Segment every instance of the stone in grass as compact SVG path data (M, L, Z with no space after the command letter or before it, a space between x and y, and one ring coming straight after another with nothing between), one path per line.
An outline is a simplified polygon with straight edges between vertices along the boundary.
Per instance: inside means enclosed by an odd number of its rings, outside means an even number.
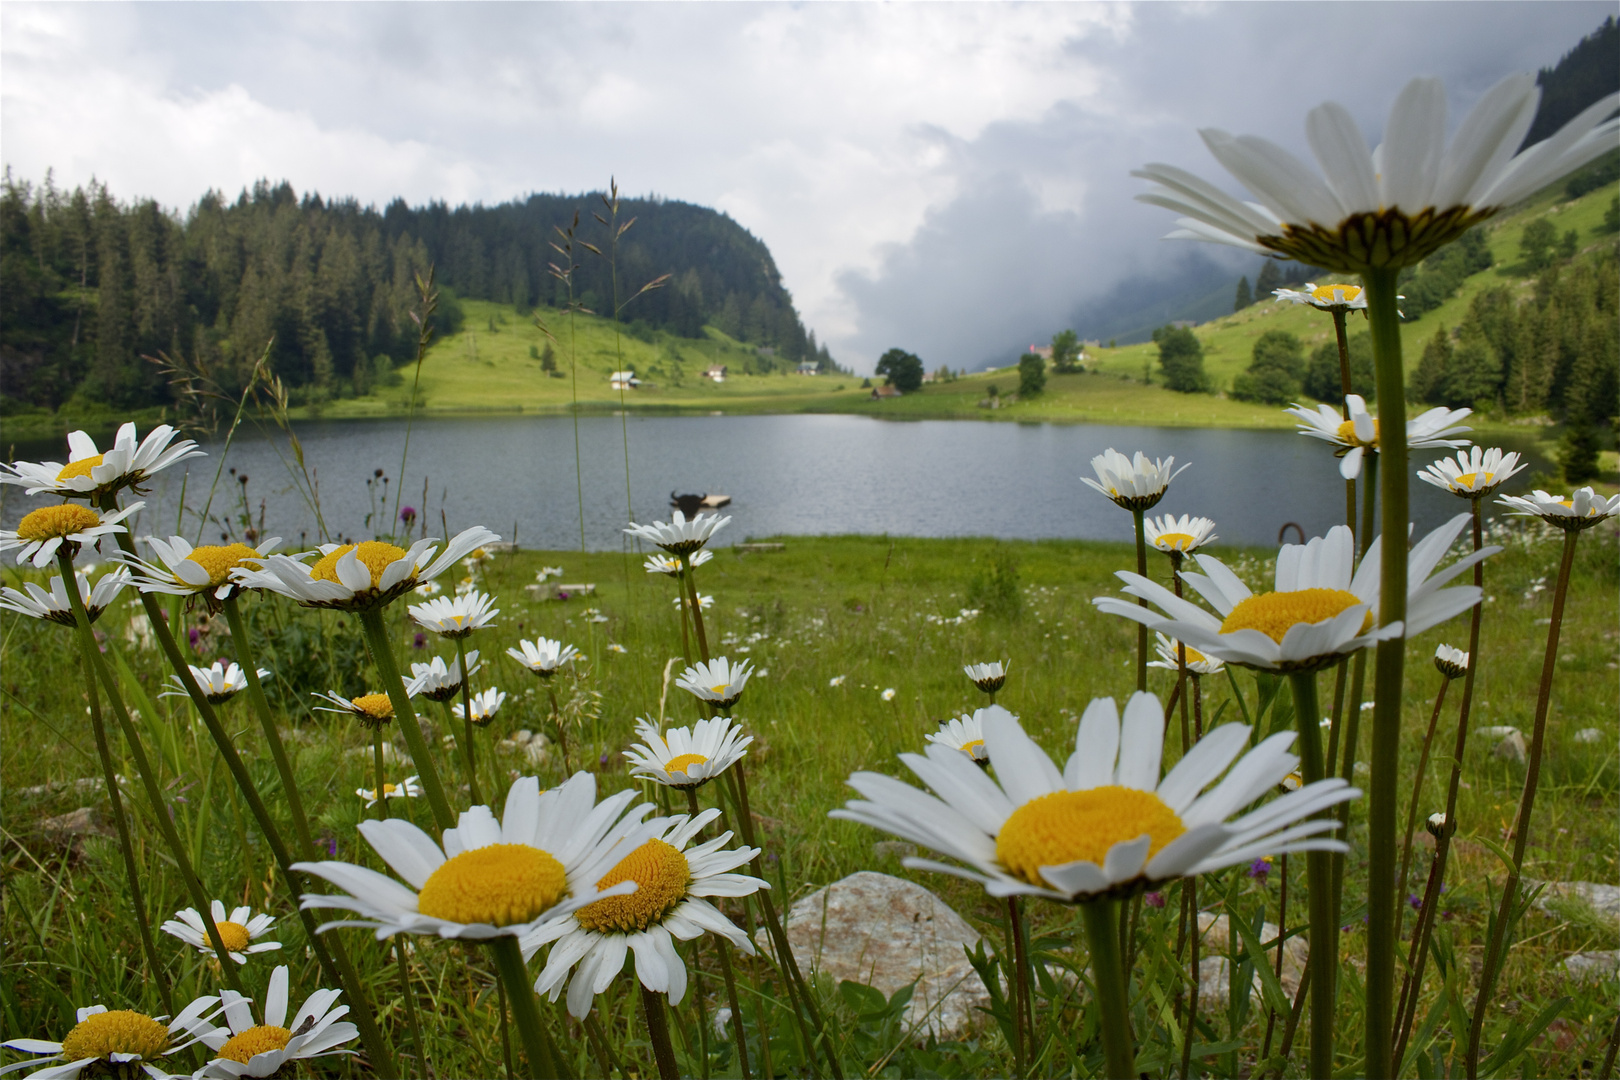
M982 1020L991 999L963 950L978 942L980 934L932 892L912 882L871 871L860 871L808 895L793 905L785 921L788 939L801 969L818 971L835 980L866 984L888 997L906 985L917 983L905 1019L912 1038L920 1040L930 1033L943 1040L959 1038ZM761 950L771 953L766 932L762 928L755 939Z
M1501 741L1493 751L1493 756L1520 766L1525 765L1527 760L1527 747L1523 734L1515 730Z
M112 836L115 832L102 822L100 813L93 807L82 807L66 813L42 819L38 827L41 834L47 838L70 844L86 836Z
M1564 959L1563 964L1566 973L1571 979L1584 982L1610 979L1620 976L1620 950L1575 952Z
M1589 727L1576 732L1573 737L1574 742L1581 744L1592 744L1602 742L1605 737L1601 729Z
M1229 979L1229 917L1202 910L1199 914L1200 933L1199 998L1201 1010L1224 1010L1228 1001ZM1301 933L1289 938L1283 948L1283 966L1280 982L1286 995L1291 999L1297 990L1309 951L1307 941ZM1278 933L1278 926L1267 921L1262 927L1261 944L1273 941ZM1261 983L1257 973L1253 978L1252 1001L1261 1003ZM1275 971L1275 945L1266 950L1268 965ZM1237 944L1241 948L1243 944L1241 934Z
M1542 883L1546 886L1538 897L1535 903L1539 909L1551 911L1551 903L1574 901L1585 903L1602 915L1620 922L1620 886L1584 881L1556 882L1541 882L1526 878L1524 888L1533 889Z

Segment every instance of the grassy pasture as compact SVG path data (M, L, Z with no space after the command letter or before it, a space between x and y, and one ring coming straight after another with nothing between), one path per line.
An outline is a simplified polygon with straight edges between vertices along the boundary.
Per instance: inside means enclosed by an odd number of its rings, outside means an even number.
M1072 745L1076 718L1091 697L1131 692L1134 627L1096 613L1089 600L1117 587L1110 574L1133 560L1127 547L1100 543L787 536L779 553L720 552L699 574L715 651L761 668L738 710L757 739L749 754L754 802L784 902L861 868L909 877L938 892L996 943L1000 906L957 879L909 871L872 848L887 837L825 816L851 794L842 781L856 768L905 775L894 754L919 748L938 722L980 703L959 667L974 660L1011 659L1011 678L1000 698L1060 762ZM102 802L95 787L73 782L98 775L68 630L10 616L0 623L0 799L5 861L0 1022L6 1037L60 1038L77 1004L158 1010L154 981L167 980L178 997L216 989L207 960L159 934L166 971L144 971L115 842L99 834L66 840L47 819ZM587 653L562 695L576 723L571 751L609 793L630 783L622 758L636 715L689 722L699 715L688 694L665 684L667 662L681 653L669 579L645 575L634 553L516 552L485 565L480 583L500 599L499 625L471 639L489 663L479 681L511 695L478 744L486 791L532 769L549 785L562 777L556 749L537 767L498 743L519 729L542 729L548 705L538 683L502 655L520 637L559 636ZM1554 691L1547 761L1526 874L1543 878L1620 882L1614 836L1620 778L1617 750L1616 531L1611 525L1583 536ZM142 721L203 878L215 895L275 912L283 951L253 958L244 973L250 993L261 993L273 962L292 963L295 1001L319 984L269 857L188 703L160 697L162 657L130 631L128 598L97 623ZM354 789L373 786L366 732L348 720L310 711L312 692L376 690L353 620L301 611L278 599L246 602L316 832L344 859L378 864L354 831L363 811ZM1620 947L1618 928L1578 906L1529 916L1507 966L1486 1041L1562 994L1570 995L1552 1029L1501 1068L1504 1075L1587 1075L1601 1051L1620 996L1615 983L1571 984L1558 963L1571 950ZM1559 542L1539 530L1502 529L1507 550L1490 561L1475 724L1529 726ZM1469 749L1440 942L1457 963L1454 987L1468 1006L1499 866L1492 852L1514 810L1523 771L1491 756L1491 741L1476 738ZM492 1076L501 1073L492 973L481 951L418 937L412 941L412 994L425 1011L428 1061L437 1076ZM962 1042L918 1047L855 992L821 982L849 1070L892 1076L1008 1075L1011 1053L992 1023ZM1142 911L1134 1017L1143 1068L1157 1074L1169 1066L1168 1007L1143 989L1170 986L1176 904ZM1060 981L1038 1005L1043 1074L1092 1075L1102 1061L1086 1011ZM1358 964L1366 946L1356 908L1364 866L1364 807L1350 821L1340 1062L1353 1064L1360 1038ZM1265 1020L1240 995L1198 1035L1206 1073L1250 1076ZM1411 644L1402 775L1411 776L1438 678L1428 660L1437 642L1464 643L1467 623L1459 618ZM427 1074L411 1055L394 963L361 931L344 931L409 1075ZM622 979L597 1002L627 1077L652 1068L629 983ZM1203 879L1202 906L1276 920L1277 875L1262 885L1238 869ZM1084 973L1086 956L1068 910L1034 904L1036 946L1052 963ZM189 902L147 820L140 852L154 924ZM240 747L277 813L273 772L244 699L225 707ZM590 598L539 602L523 589L542 565L598 587ZM1438 1010L1425 1060L1449 1053L1457 1033L1434 975L1418 1023ZM231 654L224 625L175 612L198 635L198 663ZM1206 678L1206 724L1240 719L1232 683ZM785 1012L770 1032L778 1074L803 1070ZM1219 551L1252 586L1268 579L1270 551ZM439 647L417 648L401 602L389 609L401 654L420 662ZM1419 805L1423 815L1442 806L1446 754L1438 748ZM689 1004L680 1011L684 1068L698 1072L696 1016ZM596 1075L577 1026L553 1016L585 1075ZM1303 921L1303 865L1293 866L1290 924ZM710 1039L714 1076L738 1075L724 1043ZM321 1075L365 1075L363 1058L322 1064ZM1426 872L1430 843L1419 831L1413 892ZM748 983L780 993L761 962L746 968ZM458 764L447 748L438 765L457 799ZM722 1002L713 966L705 977L710 1011ZM1256 709L1255 680L1237 675L1246 708ZM1154 671L1151 688L1167 696L1174 675ZM1604 732L1595 746L1572 741L1587 726ZM399 800L419 824L430 824L426 807ZM132 784L126 805L150 813ZM1166 765L1180 753L1174 721ZM1454 721L1455 690L1440 729Z

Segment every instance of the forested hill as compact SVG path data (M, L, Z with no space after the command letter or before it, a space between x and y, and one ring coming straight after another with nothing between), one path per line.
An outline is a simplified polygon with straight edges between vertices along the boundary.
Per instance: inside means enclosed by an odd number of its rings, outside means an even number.
M210 192L182 217L144 199L122 202L102 184L69 192L14 180L8 172L0 196L0 414L79 406L141 407L168 403L169 387L159 367L141 358L163 352L209 370L226 394L238 388L272 339L272 362L297 404L366 393L375 378L414 356L415 276L433 265L444 294L438 319L445 330L460 320L455 296L562 308L570 289L550 267L569 268L557 230L573 228L573 297L598 314L612 314L614 287L609 230L595 216L612 217L600 194L540 195L491 207L408 206L398 199L382 211L262 182L232 201ZM802 326L766 245L721 212L677 201L624 199L616 221L636 223L620 234L616 254L619 304L651 280L670 274L667 285L636 298L621 315L634 328L697 337L709 323L735 338L773 349L782 362L829 358Z

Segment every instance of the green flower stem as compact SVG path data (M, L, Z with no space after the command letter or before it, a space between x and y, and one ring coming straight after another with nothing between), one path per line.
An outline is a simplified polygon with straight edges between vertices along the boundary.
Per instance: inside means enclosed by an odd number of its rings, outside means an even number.
M195 871L134 725L124 704L116 681L100 652L82 599L79 595L69 545L64 544L58 547L58 564L75 619L81 648L85 662L97 675L128 743L160 833L174 858L186 887L201 918L221 969L222 978L233 991L244 992L235 965L210 914L210 900ZM160 977L157 969L152 977Z
M1394 1075L1399 1077L1409 1037L1411 1020L1407 1018L1415 1013L1417 993L1421 983L1410 978L1414 971L1420 972L1417 963L1416 950L1425 944L1428 926L1432 921L1434 912L1437 907L1444 869L1442 861L1437 857L1431 864L1419 914L1418 923L1415 927L1407 959L1408 976L1404 979L1396 1012L1397 1026L1394 1036L1394 1059L1397 1068ZM1449 843L1449 834L1437 839L1437 849Z
M706 664L711 659L707 641L704 623L701 613L701 607L695 581L695 574L689 569L684 577L688 595L692 620L701 660Z
M391 941L399 969L402 997L408 1025L416 1052L420 1071L424 1075L431 1075L417 1011L404 944L405 935L395 935ZM386 821L390 815L385 792L386 787L382 727L378 725L372 729L373 755L377 820Z
M553 680L555 675L550 679L545 680L551 708L551 719L558 739L559 747L562 758L564 775L572 775L564 720L561 711Z
M1336 982L1339 931L1335 919L1332 894L1333 852L1308 851L1307 868L1310 952L1315 963L1311 983L1311 1035L1309 1076L1332 1077ZM1319 710L1315 672L1296 672L1289 674L1300 735L1299 748L1303 778L1309 784L1325 778L1319 723Z
M1137 574L1145 578L1147 574L1146 546L1144 517L1145 511L1141 509L1132 509L1136 542ZM1147 690L1147 681L1148 629L1146 624L1138 623L1137 671L1137 691ZM1148 601L1139 597L1137 601L1139 606L1146 607Z
M129 885L131 902L149 969L166 1013L175 1015L168 979L162 976L163 966L159 959L152 936L137 864L101 710L94 671L87 659L81 656L81 668L85 676L87 697L98 758L101 765L115 827ZM68 578L63 581L73 581L76 591L76 578Z
M768 933L779 955L787 980L802 1001L804 1011L815 1030L815 1040L821 1044L826 1054L830 1071L836 1080L843 1080L842 1067L827 1035L824 1021L799 967L768 890L761 890L755 894L765 919ZM745 770L740 760L726 772L732 783L732 792L737 809L737 822L746 846L758 849L748 800ZM755 876L765 879L761 856L757 854L750 863Z
M572 1073L565 1060L559 1056L540 1015L537 998L532 988L516 936L503 935L488 939L490 951L511 1004L513 1024L518 1030L529 1065L529 1076L537 1078L572 1078Z
M1367 658L1366 650L1359 650L1353 658L1350 695L1342 710L1336 714L1336 721L1329 740L1338 743L1341 725L1343 733L1342 744L1330 746L1328 758L1328 773L1337 772L1348 784L1354 781L1354 768L1359 742L1359 731ZM1379 463L1377 454L1368 454L1364 459L1363 521L1359 536L1360 552L1363 558L1374 537L1377 482ZM1333 920L1336 926L1342 910L1342 896L1345 859L1344 855L1333 855ZM1340 803L1335 812L1340 821L1341 835L1348 835L1351 802Z
M1085 922L1100 1019L1100 1026L1106 1062L1106 1075L1112 1080L1134 1080L1137 1074L1129 1022L1128 984L1115 929L1119 901L1103 898L1079 905Z
M1275 972L1280 985L1282 977L1287 937L1288 861L1288 855L1284 852L1279 858L1279 871L1280 891L1278 917L1277 954L1275 964ZM1265 1035L1260 1055L1260 1063L1269 1057L1276 1017L1275 1008L1268 1004ZM1260 1073L1257 1067L1256 1074Z
M1376 647L1368 812L1368 940L1365 1011L1365 1068L1368 1076L1392 1076L1392 1030L1397 941L1395 934L1396 835L1399 813L1399 758L1406 640L1403 634ZM1371 268L1364 273L1373 346L1381 437L1379 451L1382 471L1379 499L1383 538L1379 616L1381 626L1405 621L1408 584L1409 481L1404 372L1396 292L1399 266Z
M505 983L497 977L496 982L503 1061L507 1080L514 1080L515 1072L511 1045ZM604 1073L604 1080L608 1080L611 1074Z
M1466 747L1475 676L1478 664L1483 604L1483 559L1473 566L1473 583L1481 592L1481 600L1472 610L1469 635L1469 660L1463 683L1445 810L1447 828L1437 840L1434 862L1436 879L1443 882L1451 838L1456 829L1456 806L1460 785L1460 776ZM1404 1053L1404 1045L1415 1017L1417 990L1421 985L1428 952L1427 945L1434 923L1434 913L1426 906L1420 913L1418 925L1414 930L1413 952L1415 964L1409 963L1402 996L1408 998L1407 1008L1397 1013L1398 1047L1394 1058L1398 1066ZM1483 546L1481 496L1471 499L1473 551L1478 552Z
M1415 778L1412 782L1412 789L1402 843L1402 851L1397 880L1397 890L1400 895L1406 895L1408 887L1413 836L1417 826L1417 815L1431 747L1451 679L1443 675L1423 742ZM1395 936L1398 941L1401 934L1405 905L1401 904L1397 906L1395 920Z
M318 933L313 914L299 906L298 889L303 877L291 869L292 859L252 779L206 695L201 690L182 655L154 594L143 592L139 595L156 640L189 696L270 847L304 929L307 941L327 979L343 989L373 1068L386 1080L396 1075L392 1053L377 1024L361 980L339 939L333 939L330 952ZM134 544L127 532L115 534L121 550L134 557ZM310 858L314 857L313 844L305 846Z
M396 722L405 738L425 794L440 830L454 827L456 819L447 801L420 725L398 671L380 608L372 607L359 612L376 669L393 706Z
M223 605L237 661L246 681L249 698L258 717L282 784L283 794L292 817L295 835L306 858L314 858L312 837L297 781L258 675L255 651L240 610L239 597L234 589Z
M1563 552L1552 607L1523 789L1513 831L1512 868L1504 885L1483 964L1470 1028L1466 1067L1469 1080L1476 1080L1486 1010L1494 998L1495 985L1505 958L1507 931L1517 899L1541 768L1545 731L1562 621L1579 531L1571 527L1565 533Z
M1026 991L1025 972L1026 959L1020 927L1020 915L1016 896L1008 896L1007 901L1007 949L1014 957L1014 968L1008 980L1012 991L1014 1075L1022 1080L1027 1075L1026 1044L1033 1031L1025 1027L1024 996Z
M1190 989L1181 1049L1180 1076L1186 1078L1191 1076L1192 1045L1196 1035L1196 1018L1198 1013L1200 984L1199 951L1201 932L1198 919L1198 904L1196 890L1196 877L1190 876L1183 880L1184 899L1184 914L1189 914L1189 965Z
M722 939L719 944L719 955L731 1013L735 1044L737 1048L738 1060L744 1080L751 1080L747 1051L746 1036L741 1008L729 955L731 945ZM685 788L690 816L695 819L701 812L696 787ZM701 982L696 983L696 991L701 994ZM700 999L700 1012L703 1007ZM700 836L708 831L704 829ZM694 942L694 957L696 951Z
M681 629L682 656L689 667L692 661L689 621L687 617L685 597L685 582L690 571L687 566L685 557L681 557L681 568L676 577L678 598L677 611Z
M1353 391L1353 386L1346 327L1346 311L1336 306L1330 313L1334 326L1339 356L1342 394L1346 399ZM1346 514L1346 524L1354 533L1357 526L1356 514L1357 506L1355 480L1345 480ZM1343 420L1350 420L1348 401L1344 400L1340 403Z
M641 995L645 1020L661 1080L679 1080L680 1075L671 1041L665 1014L664 995L648 988L636 979Z
M470 697L470 675L467 668L464 636L456 636L455 642L461 679L461 694L463 706L463 732L456 733L462 754L469 791L471 805L485 805L481 797L476 776L474 730ZM451 731L456 732L452 724Z

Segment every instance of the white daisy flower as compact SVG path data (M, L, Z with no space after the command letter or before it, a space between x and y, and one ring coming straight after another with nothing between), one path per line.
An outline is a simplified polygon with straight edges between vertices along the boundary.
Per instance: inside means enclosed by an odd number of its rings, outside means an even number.
M1150 509L1160 501L1172 480L1189 465L1173 471L1174 457L1151 461L1139 450L1132 459L1111 448L1094 458L1091 463L1098 480L1082 477L1083 481L1122 508L1133 511Z
M963 671L981 692L994 693L1004 685L1007 675L1006 667L1000 660L964 666Z
M682 569L682 558L653 552L644 563L644 569L650 574L662 574L670 576L678 576ZM693 568L702 565L714 557L712 552L706 549L694 552L685 559L685 566Z
M718 709L728 709L740 699L752 672L751 661L731 662L725 657L717 657L710 661L690 666L675 680L676 685L692 693L701 700L712 702Z
M1300 790L1304 785L1303 772L1296 769L1283 778L1277 786L1285 792L1294 792Z
M317 875L349 892L345 894L304 894L302 907L349 910L363 917L324 924L320 930L346 926L372 927L380 940L402 932L470 940L521 935L610 893L594 885L617 861L611 850L622 838L638 844L651 832L641 822L652 806L629 807L637 792L627 789L597 803L595 777L582 771L558 787L542 792L535 777L518 778L508 792L502 820L498 821L487 806L475 806L461 814L458 827L443 831L442 845L418 827L399 819L361 821L359 832L406 885L369 868L336 861L297 863L293 869ZM610 890L615 895L634 890L629 886Z
M332 692L314 694L318 700L326 701L330 705L314 706L315 710L344 714L355 718L368 728L375 729L392 721L394 717L393 700L385 693L371 693L351 698Z
M439 656L426 663L411 663L411 679L406 684L407 694L412 697L422 696L433 702L448 701L459 694L463 680L460 657L452 657L448 662ZM478 659L478 650L467 650L465 655L469 676L478 672L481 668Z
M5 587L0 589L0 608L31 617L42 619L71 627L76 625L70 600L59 574L50 579L49 591L32 582L23 582L23 591ZM111 604L121 590L134 582L128 569L119 567L101 577L92 588L85 573L75 573L78 594L84 602L89 619L93 624L102 612Z
M880 695L882 700L886 702L891 701L895 698L897 692L895 688L889 687L891 688L885 688Z
M17 549L16 563L30 559L35 567L44 567L54 559L61 544L96 544L102 536L127 531L120 522L143 507L145 503L137 502L121 510L105 514L95 509L74 503L65 503L40 508L30 512L19 521L16 530L0 530L0 552Z
M103 453L98 451L94 440L83 430L68 434L70 456L67 464L55 462L0 464L0 483L24 486L28 494L46 492L67 497L87 498L109 495L125 487L139 488L154 474L180 461L205 454L190 440L173 441L176 431L168 425L157 426L137 445L135 424L128 422L119 428L112 447Z
M480 726L487 726L506 699L507 694L492 687L479 693L470 695L471 719L474 724ZM457 720L464 720L466 716L462 703L457 702L451 707Z
M1482 449L1475 446L1468 450L1459 450L1454 461L1449 458L1442 458L1417 473L1418 478L1459 496L1472 499L1490 495L1508 479L1528 466L1520 463L1520 455L1514 451L1505 453L1499 448Z
M1620 513L1620 495L1607 498L1596 493L1592 487L1588 486L1576 490L1568 500L1538 489L1528 496L1502 496L1497 499L1499 504L1509 507L1516 515L1540 517L1543 521L1569 531L1584 530Z
M507 654L543 679L549 679L564 665L580 657L578 649L571 645L565 646L558 640L540 637L532 641L520 640L518 648L507 648Z
M603 899L525 935L520 942L526 959L546 943L555 941L534 990L556 1000L576 963L578 967L568 991L568 1010L576 1018L587 1016L594 996L605 990L620 972L629 953L634 952L636 976L647 989L667 994L672 1005L682 1001L687 982L686 968L673 942L695 939L707 931L718 934L749 956L756 952L748 936L704 897L741 897L771 886L759 878L730 872L759 854L756 848L725 849L732 836L730 831L688 850L686 845L721 813L714 807L695 816L679 815L650 822L658 831L633 846L627 839L616 850L620 860L596 882L601 890L622 882L636 882L634 894Z
M233 909L228 916L222 901L214 900L211 904L211 917L232 960L245 965L248 955L281 949L280 942L259 940L274 927L275 919L265 912L254 916L250 907L240 906ZM207 925L196 909L188 907L177 912L175 919L166 921L159 927L162 931L180 939L202 953L212 956L215 952L207 931Z
M1302 291L1280 288L1273 290L1273 295L1282 300L1331 312L1336 311L1364 310L1368 307L1364 289L1354 285L1340 284L1318 286L1313 283L1307 283Z
M443 590L441 585L436 581L429 581L417 586L413 591L416 595L428 598L434 597L440 595Z
M1437 646L1434 656L1434 662L1438 670L1448 679L1461 678L1466 672L1469 665L1469 653L1443 643Z
M8 1073L35 1065L46 1066L26 1075L31 1080L72 1080L89 1069L96 1076L128 1077L140 1070L155 1080L170 1080L171 1073L155 1064L159 1059L198 1042L195 1037L176 1041L177 1037L189 1033L192 1025L218 1011L220 1003L216 996L197 998L170 1022L128 1010L109 1010L100 1004L77 1009L77 1023L60 1042L26 1038L6 1040L2 1045L33 1054L51 1056L9 1065L2 1071Z
M830 678L828 683L829 687L834 688L841 686L845 681L848 676L841 674Z
M1191 554L1217 538L1214 532L1215 524L1212 519L1187 515L1177 516L1167 514L1156 518L1145 518L1144 523L1145 537L1149 545L1162 552L1178 552L1184 555Z
M696 788L715 778L744 756L754 738L744 735L739 724L726 717L700 719L692 728L672 728L660 734L656 725L639 717L635 729L642 740L623 753L633 764L632 775L677 788Z
M561 578L564 573L563 567L542 567L542 569L536 573L535 581L543 583L553 577Z
M1364 453L1379 449L1379 421L1367 411L1365 400L1359 394L1345 396L1351 419L1344 420L1339 410L1323 403L1313 409L1297 404L1283 410L1299 419L1297 433L1335 444L1335 456L1341 457L1341 476L1349 480L1359 476ZM1472 410L1436 407L1406 422L1408 448L1460 447L1468 445L1469 440L1448 438L1473 429L1456 423L1471 414Z
M143 591L186 596L202 596L211 601L222 601L237 593L241 587L231 580L231 572L237 568L256 569L260 560L280 545L280 537L273 537L254 547L239 543L196 546L178 535L166 541L153 536L146 539L162 563L147 561L122 553L113 557L137 571L136 585ZM211 610L218 610L218 604L210 603Z
M413 620L424 628L444 637L454 639L468 636L475 631L487 627L500 611L492 607L494 596L474 590L452 598L439 598L430 600L425 604L409 606L408 611Z
M606 649L609 653L621 655L625 655L629 652L623 645L616 643L610 643L606 645Z
M681 510L675 509L670 523L657 522L646 525L639 525L633 522L623 531L627 534L652 543L672 555L687 556L703 548L713 535L730 522L731 518L700 514L688 522Z
M1156 633L1156 651L1160 659L1156 661L1150 661L1146 666L1180 672L1180 665L1178 659L1178 642L1162 633ZM1185 657L1187 670L1201 676L1217 674L1226 667L1223 661L1211 658L1190 647L1182 646L1185 650Z
M1435 78L1414 78L1398 95L1384 129L1385 141L1371 152L1347 109L1331 101L1310 111L1306 126L1308 140L1326 180L1279 146L1256 136L1237 137L1213 128L1199 132L1212 153L1259 201L1242 202L1188 172L1168 165L1152 164L1134 173L1159 185L1137 199L1184 214L1173 237L1215 241L1346 273L1359 273L1368 268L1413 265L1478 223L1614 147L1620 122L1610 119L1620 95L1607 94L1546 140L1515 154L1534 118L1541 93L1528 73L1510 76L1485 93L1446 146L1446 106L1443 85Z
M1342 525L1304 545L1284 545L1278 554L1274 591L1254 594L1220 561L1206 554L1196 557L1205 574L1183 573L1182 577L1219 613L1215 616L1162 586L1130 572L1118 572L1127 594L1145 599L1169 615L1110 596L1095 599L1098 608L1159 630L1210 657L1242 666L1271 671L1311 670L1382 639L1414 636L1468 609L1480 600L1481 590L1474 586L1440 587L1501 547L1488 546L1434 572L1470 516L1464 512L1424 537L1408 552L1408 597L1405 624L1377 625L1382 539L1376 537L1359 566L1355 565L1353 534Z
M983 710L977 710L972 714L944 721L937 732L925 736L926 741L963 753L978 765L988 764L989 760L982 729Z
M1427 816L1425 828L1436 838L1448 837L1456 832L1456 824L1443 812L1437 812Z
M862 796L830 816L871 825L959 860L965 867L916 858L902 860L907 867L934 870L981 882L992 896L1033 895L1072 902L1246 863L1259 856L1307 850L1347 851L1345 843L1318 835L1338 826L1333 818L1301 819L1361 794L1339 778L1321 780L1232 821L1227 817L1266 793L1299 764L1289 751L1294 732L1275 733L1239 759L1252 729L1235 723L1215 727L1161 780L1163 710L1155 696L1139 691L1128 701L1122 723L1113 699L1093 699L1081 719L1073 752L1062 772L1004 708L983 709L982 727L997 779L993 780L958 751L930 745L925 756L903 753L900 758L934 793L930 795L881 773L857 772L848 781Z
M711 594L700 594L698 596L698 606L700 611L708 611L713 606L714 598ZM687 602L685 597L678 596L672 600L672 605L678 608Z
M254 1025L249 999L225 988L220 994L226 1026L195 1023L191 1032L216 1055L194 1075L195 1080L232 1080L243 1077L270 1077L292 1062L347 1052L337 1047L359 1036L355 1024L341 1019L349 1011L347 1006L334 1007L342 991L320 988L308 997L289 1024L287 1020L288 990L288 966L280 965L271 974L263 1010L263 1024Z
M258 570L239 567L232 571L232 579L241 586L266 589L289 597L308 607L364 610L380 606L440 575L468 551L499 538L487 529L477 525L458 534L434 557L438 538L419 539L408 551L384 542L368 541L358 544L322 545L320 557L313 565L283 554L264 557Z
M234 662L215 661L209 668L200 668L194 665L187 665L198 686L211 704L223 704L248 687L245 672ZM170 675L166 684L168 688L159 693L158 697L190 697L179 675ZM255 669L261 681L271 675L269 669Z
M398 784L385 782L383 788L383 798L414 798L419 796L421 791L418 785L419 776L410 776ZM366 800L365 807L370 808L379 800L375 789L360 788L355 790L357 796Z

